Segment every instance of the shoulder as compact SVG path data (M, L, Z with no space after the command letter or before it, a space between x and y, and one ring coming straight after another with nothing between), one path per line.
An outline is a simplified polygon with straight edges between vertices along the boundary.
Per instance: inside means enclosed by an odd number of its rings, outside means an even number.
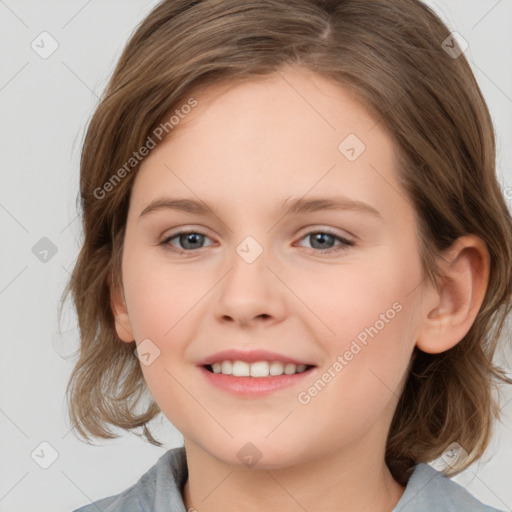
M105 512L117 512L122 510L125 512L142 512L143 510L136 496L135 485L134 485L120 494L98 500L73 511L74 512L98 512L98 510Z
M457 512L461 510L468 512L503 512L482 503L459 484L451 480L442 473L427 464L421 463L416 466L409 480L405 492L392 512L429 512L433 510L437 512Z
M181 490L187 478L188 474L184 447L179 447L168 451L158 459L157 463L144 473L136 483L119 494L98 500L76 510L74 512L114 512L165 512L170 506L173 511L185 512L185 507L182 499Z

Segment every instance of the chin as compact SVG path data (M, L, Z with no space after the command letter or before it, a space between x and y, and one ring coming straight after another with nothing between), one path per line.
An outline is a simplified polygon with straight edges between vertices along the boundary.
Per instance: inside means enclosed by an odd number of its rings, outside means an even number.
M301 451L297 452L297 443L292 443L288 446L283 444L280 440L276 440L267 439L263 436L250 441L248 436L244 436L244 440L230 440L229 447L226 445L217 450L208 450L211 456L217 459L219 462L236 467L237 469L246 468L249 470L273 470L286 468L306 461L300 457L305 454Z

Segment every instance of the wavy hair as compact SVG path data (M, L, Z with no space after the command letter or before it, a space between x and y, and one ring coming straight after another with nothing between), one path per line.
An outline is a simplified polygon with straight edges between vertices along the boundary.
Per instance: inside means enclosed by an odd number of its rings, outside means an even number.
M67 393L71 422L83 439L117 437L112 428L141 429L148 441L157 444L146 424L160 412L147 390L139 363L133 353L135 346L118 340L110 300L112 289L121 284L120 262L129 201L138 163L127 169L125 164L144 144L156 128L195 93L211 85L236 80L253 80L279 71L285 66L301 66L351 90L393 138L400 163L397 172L418 215L418 237L424 278L435 284L440 276L435 259L460 236L473 233L485 241L490 255L490 277L483 304L468 334L453 348L440 354L427 354L415 347L410 369L387 438L386 461L395 479L404 485L414 464L438 458L452 441L457 441L471 456L446 474L456 474L482 456L491 439L493 420L501 415L494 392L502 382L512 382L493 360L511 305L512 220L496 176L494 128L485 100L464 54L454 55L447 47L457 48L447 27L431 9L418 0L198 0L163 0L146 16L130 37L87 128L81 154L79 191L84 241L61 302L71 293L78 318L80 345L78 358L69 380ZM112 186L105 195L102 191L109 180ZM113 173L123 177L112 185Z

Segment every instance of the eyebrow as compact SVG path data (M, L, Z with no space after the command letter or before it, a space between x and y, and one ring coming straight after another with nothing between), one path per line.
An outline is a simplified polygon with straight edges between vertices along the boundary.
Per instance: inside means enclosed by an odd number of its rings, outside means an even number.
M323 197L309 199L299 198L292 200L288 199L283 202L281 206L284 215L308 213L323 210L343 210L356 211L373 215L382 219L381 214L372 206L364 202L355 200L341 196ZM144 216L156 211L169 209L193 214L208 215L212 210L206 203L190 199L166 198L155 200L148 204L139 215L139 219Z

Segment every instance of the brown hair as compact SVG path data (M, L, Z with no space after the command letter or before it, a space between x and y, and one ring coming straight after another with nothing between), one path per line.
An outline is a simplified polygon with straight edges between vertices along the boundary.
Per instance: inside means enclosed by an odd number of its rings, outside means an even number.
M512 382L492 361L501 331L511 307L512 221L495 175L495 142L492 122L483 97L465 56L450 55L442 46L451 33L434 12L418 0L205 0L165 0L155 7L131 36L87 129L81 157L80 194L83 217L84 242L63 299L71 292L77 312L81 339L79 357L67 387L71 420L82 437L116 438L111 426L132 429L141 426L148 441L157 444L146 424L160 412L156 403L148 396L140 365L133 353L135 345L121 342L116 334L110 302L112 286L121 286L120 260L131 189L138 165L126 171L126 163L158 126L194 92L211 85L236 80L252 80L272 74L289 65L303 66L351 90L394 139L400 163L399 177L419 217L419 243L425 279L435 284L440 276L434 259L460 236L473 233L485 241L490 255L490 279L484 302L468 334L453 348L437 355L415 350L411 369L394 416L387 441L386 461L395 479L404 485L413 465L438 458L449 444L456 440L471 456L447 474L455 474L483 455L490 440L493 418L499 418L499 406L493 394L499 382ZM123 165L126 172L107 191L104 186Z

